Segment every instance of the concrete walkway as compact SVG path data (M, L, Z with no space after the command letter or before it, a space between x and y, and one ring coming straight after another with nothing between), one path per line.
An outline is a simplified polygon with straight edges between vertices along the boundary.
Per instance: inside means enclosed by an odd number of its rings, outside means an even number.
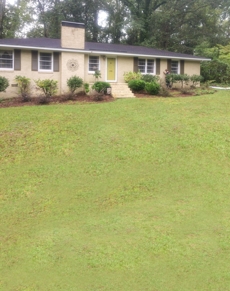
M214 86L210 86L210 88L217 89L226 90L230 90L230 87L220 87Z

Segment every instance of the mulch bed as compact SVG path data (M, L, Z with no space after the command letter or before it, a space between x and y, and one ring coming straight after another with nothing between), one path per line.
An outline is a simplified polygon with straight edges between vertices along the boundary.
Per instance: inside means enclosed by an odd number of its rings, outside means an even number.
M33 106L41 105L54 104L73 104L79 102L89 102L93 103L98 102L110 102L116 100L110 95L87 96L84 92L82 92L70 98L70 96L66 95L56 96L50 97L48 100L43 97L36 97L32 98L28 101L27 102L23 101L21 97L17 97L8 99L0 99L0 108L12 107ZM190 97L194 95L194 91L188 91L188 93L184 94L181 93L180 90L176 89L171 89L170 92L171 96L169 97ZM163 97L161 96L147 95L143 92L138 92L140 93L135 93L136 98L152 98Z
M73 104L77 102L89 102L93 103L98 102L110 102L116 100L110 95L89 96L83 93L81 93L71 97L65 95L61 96L54 96L47 99L43 97L34 97L29 100L30 101L25 101L20 97L11 98L7 99L0 99L0 108L12 107L33 106L53 104Z

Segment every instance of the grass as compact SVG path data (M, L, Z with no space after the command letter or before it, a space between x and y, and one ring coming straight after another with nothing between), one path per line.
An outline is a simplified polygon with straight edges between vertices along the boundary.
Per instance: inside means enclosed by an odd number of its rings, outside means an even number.
M230 92L222 91L212 95L183 98L164 98L121 100L100 104L86 104L9 108L0 109L0 272L0 291L100 291L104 290L145 291L205 291L230 290L230 188L229 184L230 174Z

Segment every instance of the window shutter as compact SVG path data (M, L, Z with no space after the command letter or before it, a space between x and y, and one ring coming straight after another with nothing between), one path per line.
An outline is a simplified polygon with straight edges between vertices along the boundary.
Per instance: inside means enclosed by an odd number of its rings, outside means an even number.
M21 69L21 50L15 49L14 52L14 70L20 71Z
M156 59L156 75L160 75L160 59Z
M134 67L133 71L136 72L138 72L138 58L136 57L134 57Z
M167 62L167 68L170 73L171 73L171 59L168 59Z
M54 52L53 57L54 65L53 63L53 68L54 72L59 72L59 57L60 53L58 52Z
M180 63L180 74L184 74L184 60L181 60Z
M31 67L32 71L38 71L38 51L32 51L32 60Z

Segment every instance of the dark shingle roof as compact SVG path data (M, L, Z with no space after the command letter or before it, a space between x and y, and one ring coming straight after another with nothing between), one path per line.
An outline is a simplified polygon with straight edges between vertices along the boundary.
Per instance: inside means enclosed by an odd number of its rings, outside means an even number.
M115 44L105 43L85 42L85 51L96 52L113 53L117 53L127 55L127 54L136 55L141 55L145 56L145 55L157 57L158 56L167 58L167 57L184 59L206 59L206 58L180 53L171 52L152 48L142 46L138 46ZM28 38L26 39L0 39L0 47L5 46L5 47L9 46L13 46L23 48L35 48L33 49L39 48L61 50L68 49L61 47L61 39L39 38Z
M0 39L0 45L8 45L25 47L44 48L48 48L61 49L61 43L60 39L42 38L30 38L20 39L14 38L16 39Z

